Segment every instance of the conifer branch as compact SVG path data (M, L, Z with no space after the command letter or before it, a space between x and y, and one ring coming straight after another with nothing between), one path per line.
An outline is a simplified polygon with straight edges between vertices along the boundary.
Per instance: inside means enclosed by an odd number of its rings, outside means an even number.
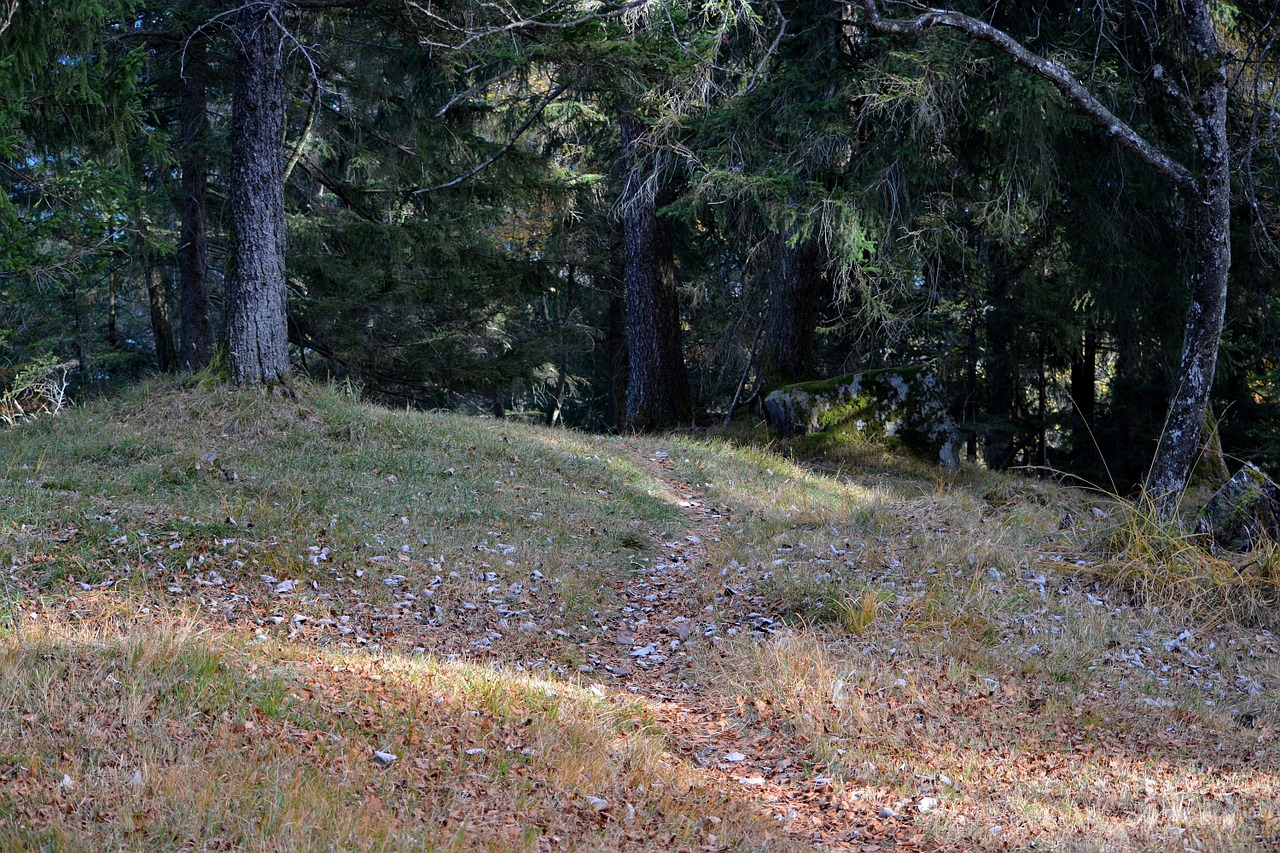
M502 148L470 170L446 182L429 187L413 190L408 193L415 196L440 190L455 186L473 177L486 169L509 151L536 120L554 100L568 88L568 84L564 83L554 88L517 129L513 135Z
M1031 51L1011 35L983 21L953 10L924 7L925 11L910 19L885 18L881 13L875 0L856 0L870 28L880 33L913 37L919 36L926 30L938 27L953 29L997 49L1020 68L1045 80L1055 87L1068 103L1075 107L1099 129L1146 165L1166 177L1181 189L1193 194L1198 193L1197 182L1191 170L1160 150L1109 109L1062 64Z
M318 77L313 80L313 87L311 100L306 121L290 157L286 164L282 178L287 182L292 172L297 165L302 155L304 147L313 129L318 116L321 97L321 90Z

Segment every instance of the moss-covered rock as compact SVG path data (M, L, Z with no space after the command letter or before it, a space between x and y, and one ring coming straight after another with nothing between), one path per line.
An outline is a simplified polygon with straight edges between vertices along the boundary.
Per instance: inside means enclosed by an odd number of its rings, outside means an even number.
M1246 462L1242 468L1216 492L1201 511L1197 521L1197 531L1208 535L1217 546L1230 550L1247 551L1264 536L1280 540L1280 486L1253 464Z
M867 440L897 444L936 461L949 470L957 468L959 440L942 386L935 375L920 366L863 371L823 380L785 386L772 392L765 400L766 415L774 431L785 438L814 432L836 430L847 431Z

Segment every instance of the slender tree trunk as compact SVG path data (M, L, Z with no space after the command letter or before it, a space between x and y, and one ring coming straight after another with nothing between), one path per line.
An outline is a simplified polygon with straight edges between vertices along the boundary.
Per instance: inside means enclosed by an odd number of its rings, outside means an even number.
M1169 413L1144 489L1165 519L1173 517L1197 457L1215 374L1226 309L1231 252L1230 239L1230 152L1227 135L1227 108L1228 86L1224 51L1206 5L1202 2L1187 2L1187 22L1191 45L1202 69L1202 85L1192 115L1198 163L1198 197L1193 198L1194 214L1195 265L1191 285L1191 301L1185 325L1183 351Z
M181 86L180 119L182 185L181 226L177 256L181 311L181 347L179 363L183 370L198 370L207 365L211 357L207 271L207 179L204 145L207 129L206 77L207 73L206 40L198 32L187 41L184 75Z
M665 187L656 193L645 190L641 162L634 147L644 128L633 115L624 114L621 121L623 151L629 185L624 199L622 216L625 251L626 331L629 370L627 408L627 424L633 429L644 431L689 423L692 412L691 394L683 361L671 222L657 214L660 206L671 200Z
M570 264L564 282L557 295L557 317L561 339L560 355L557 368L557 382L547 410L546 423L547 427L554 427L558 420L562 421L562 409L567 392L569 369L569 348L568 327L576 291L576 269Z
M72 277L69 296L75 334L75 342L78 366L82 382L87 382L89 376L88 367L88 353L85 343L83 313L79 298L79 290L76 284L76 279Z
M1228 272L1230 263L1229 226L1229 195L1226 187L1230 179L1224 149L1222 169L1216 169L1209 182L1222 184L1222 190L1212 192L1195 206L1196 259L1192 285L1192 298L1185 325L1183 349L1168 416L1145 488L1164 518L1172 517L1200 450L1202 429L1209 403L1225 316Z
M1013 282L989 258L989 251L985 247L980 254L988 268L988 273L992 278L988 299L992 307L985 315L986 337L988 357L984 366L987 380L986 411L988 423L985 430L984 453L987 466L995 470L1004 470L1015 463L1019 445L1016 425L1022 386L1016 343L1018 329L1012 318Z
M619 294L613 294L610 299L608 311L606 333L606 344L608 356L610 424L614 430L620 432L625 428L628 375L625 308L625 298Z
M169 283L166 267L156 263L149 267L146 274L151 326L152 326L158 370L162 372L171 372L177 367L177 358L172 323L172 314L169 296Z
M236 259L227 294L227 334L231 373L235 382L249 384L288 381L290 369L287 345L283 171L283 146L285 115L283 3L274 0L243 6L236 16L237 71L232 110L230 200L232 249Z
M562 354L558 367L557 383L551 399L548 404L546 419L546 425L553 428L558 421L562 421L562 409L567 390L568 376L567 353Z
M108 319L106 339L109 344L114 347L119 347L119 341L117 324L118 304L118 298L116 286L116 270L113 268L108 270Z
M1039 343L1039 351L1037 385L1037 464L1048 469L1047 432L1047 381L1045 360L1046 348L1042 338Z
M966 441L966 453L969 463L978 462L978 437L977 423L979 399L978 370L979 351L977 330L979 313L975 311L970 314L967 352L966 357L966 392L963 410L965 423L969 426Z
M792 247L779 236L776 247L778 260L775 279L770 289L761 366L762 388L766 390L779 385L797 382L812 378L814 341L819 312L820 280L820 257L817 241L809 240Z
M1092 329L1087 329L1084 334L1080 353L1073 359L1070 371L1070 384L1072 400L1078 414L1088 424L1092 424L1096 410L1096 373L1098 340L1096 332Z

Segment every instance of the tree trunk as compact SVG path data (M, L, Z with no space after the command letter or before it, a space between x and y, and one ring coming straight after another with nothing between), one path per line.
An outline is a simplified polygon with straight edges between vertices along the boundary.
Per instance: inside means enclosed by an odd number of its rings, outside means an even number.
M207 239L206 232L207 206L205 152L203 148L207 131L206 60L206 41L202 34L196 33L187 42L184 77L181 85L180 122L182 187L181 226L177 256L181 309L181 340L180 367L185 370L199 370L209 363L211 356L207 275Z
M558 420L562 423L562 411L568 387L570 350L569 346L568 325L571 319L576 290L576 269L570 264L561 287L556 295L557 307L557 318L560 336L560 353L557 368L557 381L547 408L546 423L547 427L554 427Z
M1078 414L1087 425L1092 426L1096 410L1096 373L1098 340L1096 332L1088 328L1084 333L1081 352L1073 359L1070 370L1070 384L1072 400Z
M1166 520L1173 517L1200 450L1200 440L1214 378L1225 315L1231 257L1230 234L1230 152L1227 135L1227 109L1228 87L1224 53L1208 10L1202 1L1187 4L1188 32L1199 67L1212 69L1202 72L1202 86L1192 112L1199 178L1194 205L1195 266L1191 283L1191 301L1185 325L1183 351L1169 413L1144 490Z
M966 350L966 389L963 410L964 423L967 425L966 452L967 461L977 464L978 458L978 432L977 425L979 401L978 366L979 356L978 333L979 312L972 310L969 317L968 342Z
M670 192L664 187L655 192L644 189L643 165L634 147L644 128L634 116L624 114L621 121L622 145L628 181L622 213L625 252L626 334L629 367L627 409L627 424L632 429L645 431L689 423L692 412L691 394L683 361L671 222L657 214L660 206L669 201Z
M120 344L117 325L118 305L118 298L116 286L116 270L112 267L108 272L108 318L106 338L110 346L118 348Z
M988 356L984 365L987 383L986 406L987 423L984 428L984 457L988 468L1002 471L1015 464L1019 448L1018 421L1018 402L1023 384L1019 369L1020 361L1016 345L1018 330L1013 308L1013 280L989 259L990 249L985 248L979 253L992 279L988 299L992 308L984 315Z
M230 201L232 250L236 259L227 294L227 337L232 378L238 383L253 384L288 381L290 368L287 345L283 171L283 146L285 113L283 9L279 0L243 6L236 16L237 70L232 111Z
M816 241L809 240L792 247L778 237L776 276L770 290L761 367L761 388L766 391L774 387L812 378L814 341L819 312L820 280L819 250Z
M154 337L157 366L161 372L171 372L177 367L177 358L172 325L172 315L168 290L169 286L166 268L158 264L152 264L147 271L147 286L150 314L150 319Z
M623 296L615 293L610 299L608 311L606 333L606 345L608 356L610 426L619 433L625 428L628 374L625 309L625 300Z

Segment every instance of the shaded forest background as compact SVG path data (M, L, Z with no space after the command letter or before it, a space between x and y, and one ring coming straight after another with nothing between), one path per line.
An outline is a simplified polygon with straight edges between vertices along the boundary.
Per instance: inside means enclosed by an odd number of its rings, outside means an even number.
M279 53L282 129L272 131L283 191L287 351L293 370L352 382L390 405L457 408L600 430L718 424L736 407L749 414L774 386L881 366L927 363L944 379L969 458L993 468L1050 468L1124 491L1144 480L1177 387L1198 241L1186 189L1165 179L996 46L928 28L914 37L881 34L868 24L868 3L421 4L391 0L265 0L246 3L23 0L0 5L0 360L6 384L63 363L74 395L95 395L154 371L226 370L225 331L245 273L234 171L246 144L244 97L275 85L249 75L249 23L270 21L268 49ZM1218 66L1186 48L1187 3L981 4L950 4L1064 67L1127 125L1177 159L1203 159L1186 120L1216 66L1226 73L1231 174L1230 289L1210 407L1225 452L1280 471L1280 311L1277 272L1274 10L1266 3L1199 3L1224 49Z

